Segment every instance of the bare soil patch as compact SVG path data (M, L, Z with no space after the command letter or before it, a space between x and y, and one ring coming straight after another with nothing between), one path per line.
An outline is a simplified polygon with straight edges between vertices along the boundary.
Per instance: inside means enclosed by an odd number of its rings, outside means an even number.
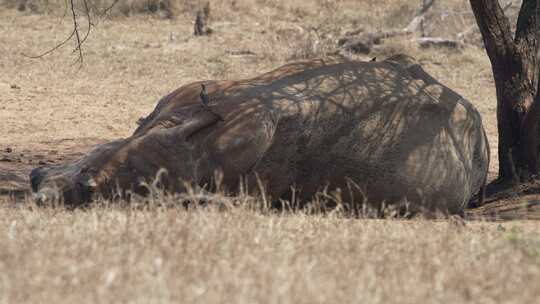
M81 157L96 145L107 141L94 138L84 138L74 139L66 138L57 140L45 141L31 145L19 144L3 147L0 153L0 196L14 196L17 198L21 198L29 192L29 174L32 169L41 166L62 164L74 161Z

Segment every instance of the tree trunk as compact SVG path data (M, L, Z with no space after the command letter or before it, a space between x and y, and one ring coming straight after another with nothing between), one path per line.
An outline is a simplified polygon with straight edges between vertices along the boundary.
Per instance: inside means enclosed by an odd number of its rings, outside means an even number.
M506 181L529 175L538 172L537 158L538 154L538 146L537 139L540 114L540 102L535 102L537 71L536 67L538 46L537 37L538 29L540 0L524 0L519 15L515 37L512 39L510 24L497 0L469 0L482 35L486 50L491 62L497 94L497 116L499 139L499 179Z
M522 127L527 110L532 102L532 96L529 89L524 88L524 83L529 83L526 77L525 71L519 68L516 62L516 54L504 61L492 66L494 76L497 95L497 124L499 136L498 157L499 155L499 177L503 180L514 180L523 174L527 174L531 156L529 150L525 149L525 143L521 140L527 138L527 134L522 132Z

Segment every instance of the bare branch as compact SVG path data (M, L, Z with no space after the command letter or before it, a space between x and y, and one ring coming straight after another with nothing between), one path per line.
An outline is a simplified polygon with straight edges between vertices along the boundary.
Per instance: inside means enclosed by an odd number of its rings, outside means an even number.
M88 22L87 27L87 31L85 34L84 38L82 39L82 43L84 43L87 39L89 36L91 29L94 25L92 22L90 14L90 11L86 0L83 0L84 5L86 14L87 22Z
M38 55L27 55L23 53L22 55L25 57L27 57L33 59L38 59L50 54L64 45L74 37L75 33L75 31L72 31L70 35L64 40L52 48Z
M69 36L65 39L50 49L38 55L31 55L21 54L24 56L32 59L36 59L41 58L50 54L62 47L67 43L73 39L74 39L76 44L73 50L73 53L78 53L78 57L75 63L79 63L81 68L83 64L83 54L82 45L85 43L89 36L92 28L94 25L92 22L90 11L87 0L82 0L83 2L85 13L85 17L87 20L87 26L86 33L81 37L79 18L75 10L74 0L66 0L66 7L64 13L64 18L68 10L68 5L71 12L71 16L73 28ZM109 9L119 0L117 0L107 9Z
M118 0L114 0L111 5L102 11L99 15L100 18L104 17L105 15L109 13L109 11L120 1Z
M81 41L78 27L77 16L75 12L74 4L74 0L70 0L73 24L76 41L77 44L75 50L74 48L74 52L78 51L79 55L78 62L80 59L80 64L82 67L83 61L83 57L81 45ZM86 0L82 1L86 3Z

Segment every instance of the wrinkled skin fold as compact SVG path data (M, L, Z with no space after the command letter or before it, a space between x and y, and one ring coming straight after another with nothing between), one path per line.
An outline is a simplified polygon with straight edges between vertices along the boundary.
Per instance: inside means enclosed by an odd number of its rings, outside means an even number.
M489 149L480 115L473 105L434 79L411 57L397 55L380 62L359 62L340 59L316 60L289 64L255 78L237 81L204 81L211 104L209 109L202 108L199 98L201 82L185 85L161 99L153 112L145 118L131 137L99 146L75 163L54 167L36 168L31 174L31 184L37 200L42 203L59 200L75 205L91 201L97 194L108 198L112 193L130 191L144 195L148 190L141 186L141 181L152 181L160 169L165 169L160 185L169 193L184 191L182 179L201 185L210 183L216 170L224 173L223 185L232 190L237 189L240 176L252 184L259 178L271 198L287 198L293 185L296 189L295 196L306 201L323 188L340 189L344 201L365 200L375 205L384 201L388 204L406 201L423 210L459 213L465 208L473 195L484 185L489 164Z

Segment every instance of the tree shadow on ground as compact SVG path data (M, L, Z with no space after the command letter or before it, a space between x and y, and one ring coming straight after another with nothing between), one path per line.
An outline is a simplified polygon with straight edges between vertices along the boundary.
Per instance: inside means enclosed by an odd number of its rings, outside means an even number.
M540 180L533 180L529 182L517 184L507 183L502 183L494 181L487 185L486 192L486 199L483 205L476 208L471 208L465 211L466 218L474 219L497 220L540 220Z

